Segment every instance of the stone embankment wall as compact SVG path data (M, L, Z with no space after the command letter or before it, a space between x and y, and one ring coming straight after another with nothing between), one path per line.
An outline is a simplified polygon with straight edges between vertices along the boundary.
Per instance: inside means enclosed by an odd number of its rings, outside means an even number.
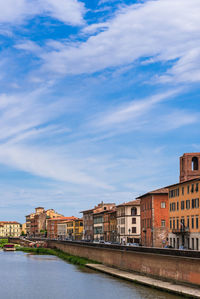
M181 251L170 249L171 250L165 249L147 248L143 247L139 248L129 248L121 246L113 246L112 249L110 245L89 244L78 242L68 242L48 240L46 245L50 248L56 248L73 255L83 257L103 263L105 265L127 271L131 271L153 277L185 284L194 285L200 287L200 252L190 251ZM12 238L10 238L10 242L16 243L20 244L23 241Z
M63 242L53 241L48 241L48 247L52 248L56 248L76 256L85 257L90 259L95 260L109 266L121 269L128 271L134 271L146 275L162 279L165 279L175 281L178 283L185 283L192 284L200 286L200 259L198 258L185 257L164 255L160 254L140 252L106 248L93 247L85 245L86 246L75 244L68 244Z

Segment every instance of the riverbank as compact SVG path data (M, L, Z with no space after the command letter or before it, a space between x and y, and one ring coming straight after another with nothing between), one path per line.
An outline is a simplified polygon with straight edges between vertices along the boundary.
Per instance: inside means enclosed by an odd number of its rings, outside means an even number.
M8 244L8 239L0 239L0 248L3 248L4 246L4 245Z
M183 297L192 298L200 298L200 289L189 287L182 285L178 285L174 283L163 281L140 275L116 269L100 264L86 264L85 266L94 270L96 270L110 275L121 279L144 285L161 290L167 292L179 295Z
M35 254L40 255L52 255L56 256L61 259L65 261L69 262L76 265L84 266L87 264L99 264L98 262L85 258L80 257L68 254L57 249L41 248L23 247L17 247L16 250L19 251L23 251L23 252Z

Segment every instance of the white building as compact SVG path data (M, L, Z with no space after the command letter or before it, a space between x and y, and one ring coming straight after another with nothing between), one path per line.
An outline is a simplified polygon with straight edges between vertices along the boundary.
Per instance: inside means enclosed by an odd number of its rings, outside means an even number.
M128 243L140 243L141 234L140 219L140 200L136 200L121 204L117 206L117 226L118 238L119 242L123 244Z
M19 237L21 234L21 224L15 221L0 221L0 237Z

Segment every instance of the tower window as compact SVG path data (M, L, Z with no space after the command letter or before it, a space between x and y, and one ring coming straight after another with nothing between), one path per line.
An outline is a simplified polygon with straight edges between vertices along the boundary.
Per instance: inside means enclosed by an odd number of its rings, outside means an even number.
M198 158L197 157L193 157L192 160L192 169L193 171L198 170Z

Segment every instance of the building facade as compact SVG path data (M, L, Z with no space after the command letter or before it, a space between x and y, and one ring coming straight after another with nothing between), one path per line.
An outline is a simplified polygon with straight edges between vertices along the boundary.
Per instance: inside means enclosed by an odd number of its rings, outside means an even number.
M105 214L110 211L115 207L115 204L113 203L106 203L102 202L96 206L95 207L93 211L93 222L94 240L104 240L105 242L104 225L104 214Z
M52 209L45 210L43 207L38 207L36 208L35 209L35 213L31 213L31 214L26 216L26 230L27 236L37 237L46 236L47 232L47 220L53 218L63 217L64 216L56 212Z
M168 238L169 216L168 190L167 188L162 188L147 193L139 197L141 201L141 245L149 247L159 247L161 248L168 245Z
M170 245L174 248L184 247L188 249L196 250L200 250L200 221L199 223L200 217L199 199L200 197L200 178L190 180L186 181L173 185L169 186L169 206L170 204L169 215L170 222L169 229L169 235Z
M47 219L47 238L52 239L56 239L60 237L62 233L61 232L60 230L58 233L58 224L67 223L72 220L76 219L77 218L73 216L71 217L61 217L49 219ZM68 234L68 231L66 231L66 234Z
M103 219L104 225L103 229L104 231L104 240L108 242L116 242L117 240L117 223L116 212L116 208L115 206L112 210L105 212L104 213Z
M83 213L83 239L90 241L93 241L94 237L93 227L94 223L93 222L93 209L89 209L91 210L87 210L80 212Z
M140 223L140 199L139 199L132 201L118 205L117 208L117 239L120 243L124 244L129 243L140 243L141 232Z
M65 240L67 240L66 239L79 241L82 240L83 236L83 219L79 218L76 218L74 219L58 223L58 239Z
M0 237L19 237L21 234L21 224L15 221L0 221Z

